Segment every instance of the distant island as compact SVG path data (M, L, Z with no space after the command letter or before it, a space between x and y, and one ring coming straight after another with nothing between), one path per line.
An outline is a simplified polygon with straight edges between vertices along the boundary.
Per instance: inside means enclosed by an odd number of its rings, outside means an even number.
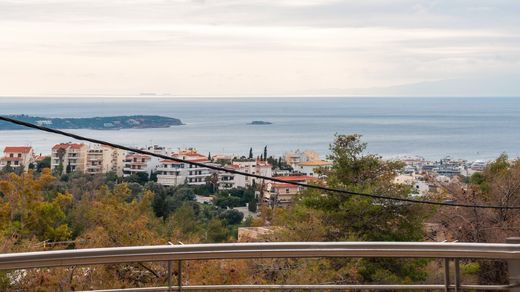
M76 118L55 118L39 117L24 115L8 115L7 117L51 128L62 129L84 129L107 130L130 129L159 128L165 128L173 126L184 125L179 119L169 117L150 115L114 116L108 117ZM0 130L16 130L27 129L29 128L6 122L0 121Z
M273 123L266 121L252 121L252 122L248 124L250 125L270 125Z

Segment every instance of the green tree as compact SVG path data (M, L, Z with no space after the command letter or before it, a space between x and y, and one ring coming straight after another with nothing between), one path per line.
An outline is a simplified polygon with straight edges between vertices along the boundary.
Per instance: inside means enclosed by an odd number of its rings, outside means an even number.
M248 210L252 212L256 212L257 210L257 201L256 199L252 199L249 203L248 206Z
M423 239L423 231L422 224L426 210L416 205L404 204L386 200L377 200L365 197L354 196L313 190L308 190L288 213L279 223L287 225L285 237L290 240L361 241L419 241ZM403 198L407 197L411 191L409 187L394 184L393 180L397 173L402 167L401 163L382 160L380 156L364 153L367 143L362 143L359 135L336 135L334 143L330 147L331 153L328 158L333 162L333 166L327 173L327 186L361 192L383 194L387 196ZM402 281L423 279L425 275L422 269L425 263L421 261L410 261L405 263L391 259L387 260L370 259L361 261L360 265L356 266L359 273L365 281L377 281L382 282L398 279ZM313 232L309 233L308 226L312 226ZM335 264L347 263L350 261L341 261Z
M189 201L195 201L195 195L193 191L190 187L185 186L171 187L163 186L159 184L155 183L150 183L146 185L146 189L154 193L154 196L152 202L152 206L156 216L165 219L178 208L183 205L184 202Z
M47 156L42 160L37 163L36 171L40 172L45 168L50 168L51 166L51 157L49 156Z
M219 217L226 222L227 225L236 225L241 223L243 219L244 215L239 211L235 209L230 209L232 210L227 210L221 213Z
M252 146L249 151L249 154L248 159L253 159L253 151Z
M215 218L213 219L208 222L208 224L206 234L207 234L206 239L207 242L216 243L223 242L227 240L229 236L229 232L227 228L224 226L222 221Z
M143 185L150 181L149 174L145 172L138 172L129 176L126 180L128 182L138 183Z

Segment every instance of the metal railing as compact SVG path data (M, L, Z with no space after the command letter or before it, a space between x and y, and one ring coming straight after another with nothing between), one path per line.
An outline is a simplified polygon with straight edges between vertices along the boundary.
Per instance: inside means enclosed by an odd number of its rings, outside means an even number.
M317 290L343 289L382 290L428 290L461 291L466 289L520 291L520 239L510 239L506 244L468 243L433 243L411 242L287 242L253 243L203 244L101 248L0 254L0 270L10 270L34 268L139 262L156 262L160 261L168 263L168 286L162 287L98 290L96 291L141 291L208 290L298 290L306 289ZM182 286L182 262L190 260L253 259L264 258L319 258L321 257L341 257L362 258L366 257L407 258L437 258L444 259L444 283L433 285L224 285ZM510 277L510 285L461 285L459 259L473 259L504 260L508 261ZM176 286L172 284L172 261L177 261L178 273ZM454 283L450 283L450 260L454 260Z

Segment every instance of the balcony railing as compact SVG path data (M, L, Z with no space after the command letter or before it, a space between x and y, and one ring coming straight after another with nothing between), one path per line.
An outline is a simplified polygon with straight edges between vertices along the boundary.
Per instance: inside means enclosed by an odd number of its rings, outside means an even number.
M511 243L501 244L471 243L428 243L406 242L306 242L258 243L202 244L105 248L35 252L0 254L0 269L6 270L68 266L162 261L168 264L168 285L163 287L104 290L97 291L151 291L212 290L297 290L307 289L316 290L358 289L381 290L429 290L460 291L470 289L477 290L520 291L520 238L510 239ZM190 260L249 259L268 258L319 258L321 257L345 257L358 258L362 257L381 258L436 258L444 260L444 283L439 284L397 285L307 285L303 284L293 285L206 285L182 286L182 262ZM461 285L459 259L504 260L508 262L510 285ZM172 284L172 261L178 263L177 285ZM450 284L450 261L454 261L454 282Z

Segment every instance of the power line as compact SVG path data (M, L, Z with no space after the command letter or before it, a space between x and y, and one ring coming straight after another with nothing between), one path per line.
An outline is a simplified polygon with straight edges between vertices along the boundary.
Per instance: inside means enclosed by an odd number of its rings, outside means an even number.
M254 174L244 172L213 165L172 157L143 150L129 147L109 142L79 135L30 123L8 117L0 116L0 120L26 127L69 137L75 139L108 146L136 153L147 155L164 159L211 169L224 172L276 182L300 186L302 187L336 193L386 200L412 203L417 204L422 204L442 206L471 208L490 209L499 209L520 210L520 206L479 205L475 204L465 204L438 202L433 201L421 200L406 198L398 198L381 195L358 192L332 188L316 185L279 179L275 177L270 177Z

